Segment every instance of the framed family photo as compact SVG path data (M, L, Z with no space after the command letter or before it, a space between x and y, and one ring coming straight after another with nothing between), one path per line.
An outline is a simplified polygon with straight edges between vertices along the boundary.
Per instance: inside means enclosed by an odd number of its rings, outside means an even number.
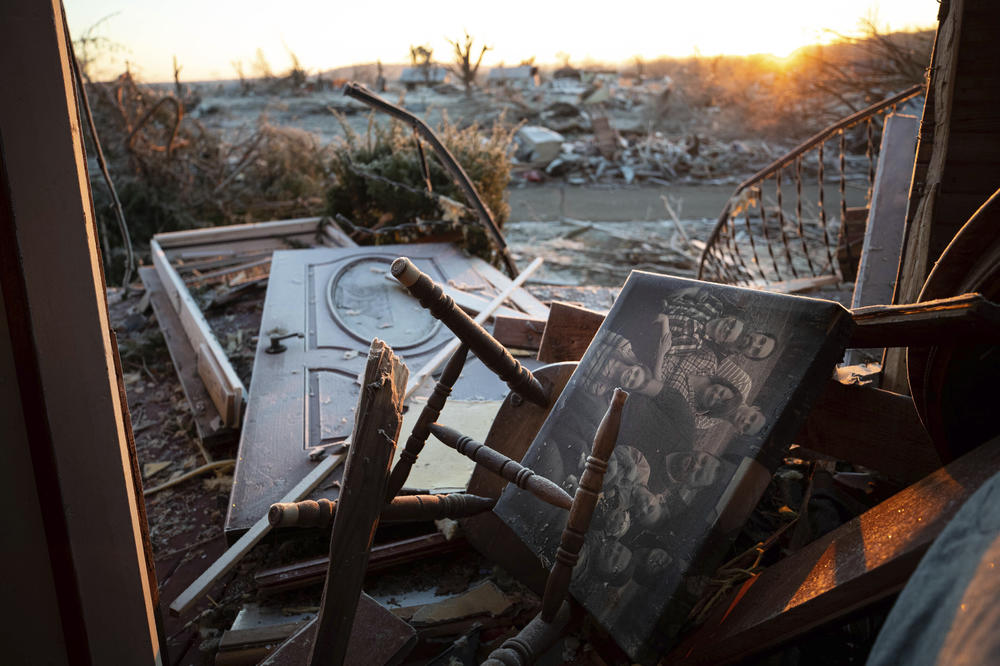
M581 556L573 575L570 591L636 662L649 662L669 647L736 532L753 509L796 432L842 355L852 324L849 312L838 303L637 272L632 272L616 302L524 458L523 463L574 493L600 419L616 386L629 392L618 438ZM494 510L549 568L552 563L566 519L565 513L536 501L510 484Z

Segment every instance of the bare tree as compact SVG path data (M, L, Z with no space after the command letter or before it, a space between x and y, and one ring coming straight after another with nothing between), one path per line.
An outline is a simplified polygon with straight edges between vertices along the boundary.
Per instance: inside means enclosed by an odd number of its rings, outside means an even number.
M103 17L86 29L77 39L73 40L74 51L80 66L80 70L85 80L90 81L96 61L112 54L125 50L124 46L104 36L99 33L107 22L121 12L116 12Z
M233 60L231 64L239 79L241 90L241 94L245 96L252 90L252 84L246 77L242 61L238 60Z
M483 56L490 47L483 45L473 65L472 54L474 40L466 30L463 42L448 40L455 50L455 63L448 68L463 82L466 95L471 95L471 90L476 78Z
M433 49L427 45L420 45L418 46L410 45L410 56L412 65L419 68L422 72L425 83L430 83L430 74L433 64L432 59Z

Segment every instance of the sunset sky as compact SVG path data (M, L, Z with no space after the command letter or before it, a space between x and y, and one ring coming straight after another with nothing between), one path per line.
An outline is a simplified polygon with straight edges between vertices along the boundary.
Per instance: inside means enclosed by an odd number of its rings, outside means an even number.
M248 71L259 47L276 72L288 69L290 49L309 72L379 59L386 63L406 62L410 44L430 44L438 61L451 61L451 48L445 39L459 39L465 31L494 48L484 57L484 66L516 63L533 55L539 63L559 62L564 52L577 64L586 60L614 62L665 55L672 56L767 53L784 57L800 46L832 39L831 31L856 34L860 19L870 15L883 30L901 30L934 27L939 4L936 0L757 0L703 0L699 2L617 0L613 2L567 4L514 0L492 3L465 0L427 3L386 0L368 3L321 0L172 0L63 0L74 39L106 16L110 16L95 33L124 47L105 60L97 75L121 72L126 60L147 82L172 79L172 56L177 55L184 80L235 79L232 61L242 61Z

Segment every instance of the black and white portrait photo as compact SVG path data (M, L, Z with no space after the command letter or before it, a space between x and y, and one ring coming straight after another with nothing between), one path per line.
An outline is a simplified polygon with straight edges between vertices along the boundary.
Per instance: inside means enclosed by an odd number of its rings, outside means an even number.
M732 531L732 522L719 517L755 503L744 477L752 470L774 469L799 414L788 403L815 390L803 386L830 372L844 336L846 312L839 304L634 272L524 458L522 463L574 493L600 421L617 386L628 392L618 437L603 483L603 488L572 580L571 592L635 660L643 661L653 642L660 643L696 600L699 583L719 562L703 552L705 543L719 542L719 530ZM509 485L495 510L549 567L566 521L566 514Z

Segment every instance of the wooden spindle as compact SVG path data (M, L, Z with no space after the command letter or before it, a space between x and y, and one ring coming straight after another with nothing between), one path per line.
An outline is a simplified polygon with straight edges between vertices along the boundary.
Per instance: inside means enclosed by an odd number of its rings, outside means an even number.
M396 496L405 483L412 468L424 446L430 431L429 426L437 420L464 366L469 350L466 345L462 345L451 356L432 392L421 412L390 475L387 493L387 501Z
M452 493L454 494L412 495L395 497L383 510L382 519L386 522L407 522L437 520L446 518L457 519L479 514L492 509L496 503L495 499L464 493Z
M620 388L616 388L608 408L596 432L591 453L586 462L586 466L577 488L570 512L552 568L547 579L542 606L541 617L547 622L551 622L566 598L572 572L579 558L579 554L602 488L604 476L619 433L622 413L628 394Z
M458 519L478 514L492 509L496 502L495 499L464 493L451 494L409 495L395 497L383 507L380 517L380 522L410 522L436 520L444 518ZM291 503L278 503L271 506L268 515L269 522L276 527L329 528L336 516L338 504L337 500L320 499Z
M497 451L460 433L455 430L439 424L431 424L430 429L432 434L443 443L471 459L484 468L534 495L543 501L560 508L569 510L573 503L573 498L555 483Z
M483 363L500 377L514 391L537 405L548 406L548 398L542 386L529 370L523 367L499 342L455 304L454 300L444 293L443 289L405 257L399 257L391 264L391 273L432 315L446 325Z
M321 499L319 500L306 500L298 502L272 504L268 512L268 521L272 527L313 527L324 528L329 527L336 512L336 500Z

